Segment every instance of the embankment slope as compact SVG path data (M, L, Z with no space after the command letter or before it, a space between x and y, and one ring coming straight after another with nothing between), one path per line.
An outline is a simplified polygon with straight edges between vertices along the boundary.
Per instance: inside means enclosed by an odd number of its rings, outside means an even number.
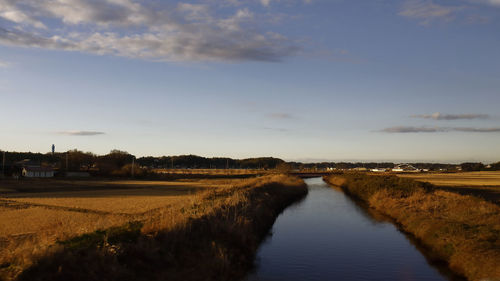
M343 174L327 176L323 179L331 185L340 186L347 194L361 200L376 210L393 218L403 230L413 235L425 245L438 258L448 262L451 269L471 280L500 280L500 207L475 197L461 195L436 189L430 184L393 176L373 176L361 174Z

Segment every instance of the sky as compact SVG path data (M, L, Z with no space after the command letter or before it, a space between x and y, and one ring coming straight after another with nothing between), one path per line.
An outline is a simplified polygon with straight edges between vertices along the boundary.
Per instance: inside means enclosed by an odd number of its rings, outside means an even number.
M123 0L0 0L0 111L3 121L0 126L0 150L46 152L55 144L57 152L78 149L104 155L113 149L125 150L137 156L153 156L190 154L239 158L269 156L298 161L418 161L459 163L467 161L498 162L500 158L500 0L195 0L191 1Z

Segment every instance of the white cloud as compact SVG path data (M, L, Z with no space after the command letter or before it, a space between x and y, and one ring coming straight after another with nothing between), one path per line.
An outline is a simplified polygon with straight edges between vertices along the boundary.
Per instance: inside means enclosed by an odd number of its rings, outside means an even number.
M13 0L0 0L0 16L11 23L10 26L0 26L0 44L12 46L31 47L104 54L160 61L278 61L297 52L298 48L293 41L280 34L260 31L256 28L258 21L250 10L245 8L234 11L232 15L219 14L208 5L192 3L181 3L173 5L158 2L155 6L128 0L28 0L20 2Z
M25 25L30 25L40 29L47 28L42 22L38 20L32 15L33 11L25 11L17 5L15 0L0 0L0 17L18 24Z

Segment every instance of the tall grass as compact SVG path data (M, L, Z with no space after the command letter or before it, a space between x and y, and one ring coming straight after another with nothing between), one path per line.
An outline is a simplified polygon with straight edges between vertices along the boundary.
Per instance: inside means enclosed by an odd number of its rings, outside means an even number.
M153 211L137 221L118 227L101 230L62 242L19 276L19 280L233 280L243 277L252 265L257 247L268 232L278 214L288 205L307 194L307 188L302 180L284 175L276 175L246 180L236 185L207 191L197 195L189 202L177 205L169 209Z
M363 201L373 208L393 218L401 227L405 231L412 234L431 250L437 258L447 261L451 269L471 280L500 280L500 207L496 205L471 196L466 196L434 189L430 184L392 176L374 176L353 174L325 176L325 181L333 185L341 186L345 192Z

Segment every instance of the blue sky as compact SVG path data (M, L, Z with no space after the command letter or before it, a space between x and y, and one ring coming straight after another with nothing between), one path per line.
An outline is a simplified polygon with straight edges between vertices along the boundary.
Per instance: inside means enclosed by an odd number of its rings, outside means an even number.
M3 118L0 133L0 150L48 152L53 142L59 152L74 148L103 154L115 148L125 150L138 156L191 154L240 158L262 156L274 156L289 160L374 161L491 162L500 161L500 0L412 0L404 1L364 0L217 0L182 1L86 0L0 0L0 105Z

